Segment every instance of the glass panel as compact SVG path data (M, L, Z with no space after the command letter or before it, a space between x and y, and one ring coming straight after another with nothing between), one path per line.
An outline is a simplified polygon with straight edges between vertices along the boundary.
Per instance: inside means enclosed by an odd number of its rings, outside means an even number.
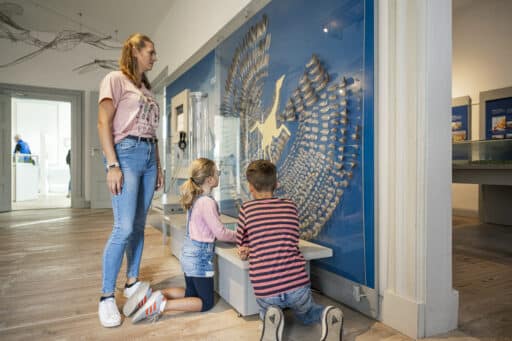
M489 140L469 141L454 143L453 145L452 158L454 164L512 164L512 139L507 139L505 140Z
M250 199L244 172L250 161L263 158L272 160L277 166L280 186L274 195L291 198L297 204L301 223L301 237L332 248L334 257L316 263L329 271L374 288L373 154L373 0L329 0L318 2L289 0L271 2L223 41L210 53L166 88L167 103L184 89L208 95L207 113L197 120L208 121L207 141L198 141L193 134L204 126L204 122L188 131L190 145L182 149L176 147L176 138L167 148L171 165L168 180L173 184L168 190L177 194L178 184L188 175L182 172L197 152L198 144L210 145L208 157L213 158L221 171L219 190L213 191L223 213L237 217L241 202Z
M215 120L210 108L218 108L218 86L216 86L215 67L215 54L211 52L167 87L165 93L167 106L166 111L166 129L167 135L166 156L166 194L177 196L179 192L179 187L184 179L188 178L188 168L192 160L198 157L206 157L212 159L216 159L214 151L215 144L214 127ZM181 122L180 129L173 127L172 116L172 99L184 91L188 89L188 95L176 112L176 125ZM180 144L180 138L178 134L183 129L186 135L181 140L186 144Z
M232 145L219 144L220 148L232 149L223 155L234 154L238 164L232 171L237 181L232 191L222 192L221 201L234 203L228 207L224 206L222 211L237 215L237 203L250 198L243 172L250 161L262 158L273 160L278 168L279 188L275 195L290 198L298 205L301 227L301 237L332 248L335 256L315 263L323 268L359 283L374 287L373 204L373 41L372 14L373 2L336 0L316 2L291 0L273 1L216 47L216 56L220 63L221 100L220 115L232 121L235 128L228 133L232 141L238 140L238 150Z

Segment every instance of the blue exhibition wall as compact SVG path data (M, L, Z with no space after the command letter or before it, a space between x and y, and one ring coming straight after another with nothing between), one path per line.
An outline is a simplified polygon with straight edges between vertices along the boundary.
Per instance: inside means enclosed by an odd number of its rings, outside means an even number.
M214 89L202 90L220 94L219 106L209 110L215 117L216 150L215 157L227 179L221 188L219 199L223 213L236 216L239 203L249 198L244 175L245 166L252 160L262 157L274 161L278 167L279 187L275 195L292 198L297 204L301 221L301 237L332 248L334 256L328 260L316 261L315 265L371 288L375 288L374 204L373 73L374 55L373 0L325 0L312 2L304 0L273 0L221 43L200 62L167 87L167 100L183 89L212 86L211 75L216 75Z

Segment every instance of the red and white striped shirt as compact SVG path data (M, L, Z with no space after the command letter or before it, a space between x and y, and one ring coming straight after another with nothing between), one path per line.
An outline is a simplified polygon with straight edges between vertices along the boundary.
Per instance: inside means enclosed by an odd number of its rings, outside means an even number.
M249 247L249 275L256 297L271 297L294 290L309 284L309 277L305 269L305 260L299 249L299 222L297 208L294 202L287 199L269 198L252 200L244 203L240 209L237 232L237 246Z

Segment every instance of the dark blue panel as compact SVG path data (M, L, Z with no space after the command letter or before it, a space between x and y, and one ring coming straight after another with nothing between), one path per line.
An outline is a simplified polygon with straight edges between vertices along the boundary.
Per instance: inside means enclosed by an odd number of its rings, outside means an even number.
M512 139L512 97L505 98L487 101L485 103L485 117L486 139Z
M366 86L364 88L364 116L363 151L364 177L363 181L364 187L364 216L365 244L365 255L366 285L375 289L375 238L374 215L374 132L374 37L374 0L365 0L365 43L364 78Z
M469 109L470 109L468 105L458 106L452 107L452 141L456 142L470 139L470 124Z

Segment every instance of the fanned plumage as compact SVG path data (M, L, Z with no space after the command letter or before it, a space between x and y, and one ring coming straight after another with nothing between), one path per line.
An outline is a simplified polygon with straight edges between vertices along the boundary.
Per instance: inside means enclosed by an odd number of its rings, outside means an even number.
M315 238L330 218L343 197L345 188L349 186L353 176L353 169L358 162L360 146L361 115L353 115L352 112L360 112L361 96L352 79L343 77L332 80L319 57L313 54L310 60L305 63L304 71L294 91L286 100L282 101L281 88L286 76L282 75L274 84L274 96L271 107L267 109L262 108L261 98L265 81L268 75L270 36L267 17L263 16L262 20L251 27L235 51L227 77L221 107L221 116L240 117L240 158L242 170L252 159L265 158L279 164L278 174L280 186L276 194L290 198L296 202L301 223L301 237L305 239ZM292 137L285 122L297 124L296 133ZM290 140L292 144L287 155L282 155L283 150ZM242 200L248 199L246 188L242 188ZM284 109L278 113L280 102L284 103ZM242 187L246 186L244 181L239 181Z

